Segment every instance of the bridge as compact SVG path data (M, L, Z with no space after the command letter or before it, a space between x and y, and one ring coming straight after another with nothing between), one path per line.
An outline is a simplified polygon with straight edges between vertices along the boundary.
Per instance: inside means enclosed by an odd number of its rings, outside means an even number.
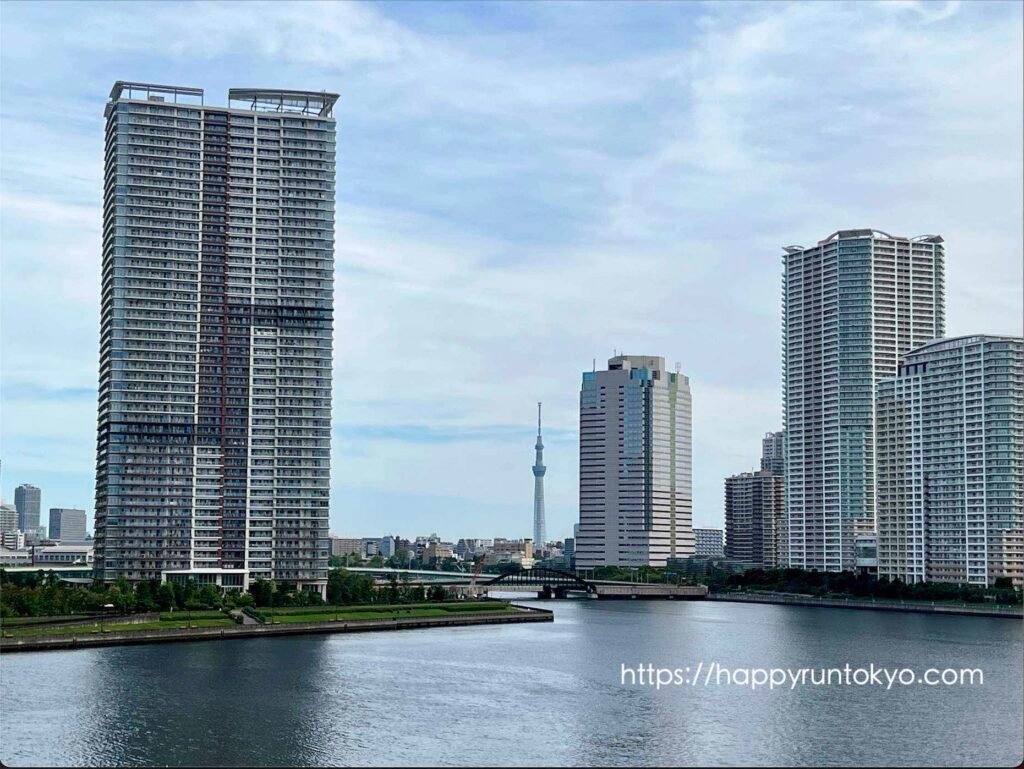
M438 585L454 588L457 594L471 596L486 595L490 592L535 594L540 598L557 598L578 597L608 599L704 599L707 594L706 586L697 586L586 579L571 572L543 567L519 570L501 575L482 574L473 586L470 573L423 570L397 569L386 567L350 567L348 571L371 575L378 584L388 584L393 577L408 585Z
M606 599L704 599L707 594L706 586L696 586L652 583L639 583L586 579L570 572L542 567L536 567L499 576L483 583L477 588L485 594L489 592L536 592L538 598L566 598L573 594L579 597Z
M491 590L498 592L536 592L540 598L567 598L570 592L581 593L587 596L598 595L597 585L582 579L576 575L569 572L542 567L537 567L529 569L516 571L495 577L482 583L481 588L484 592Z

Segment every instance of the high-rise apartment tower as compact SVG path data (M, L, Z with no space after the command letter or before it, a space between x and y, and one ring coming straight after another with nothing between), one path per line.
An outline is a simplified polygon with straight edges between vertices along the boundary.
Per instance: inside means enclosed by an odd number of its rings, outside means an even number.
M333 310L333 236L335 173L335 93L231 88L227 107L206 106L202 89L116 82L107 103L96 505L95 564L103 580L189 579L242 589L258 577L323 592L327 576Z
M831 571L855 568L855 532L873 529L875 516L875 388L880 379L895 376L900 356L944 333L944 248L941 236L897 237L869 229L837 231L813 247L789 246L784 249L783 316L785 492L788 563L794 567Z
M980 335L936 340L905 355L897 376L879 383L877 403L878 529L878 575L910 583L924 581L990 585L1005 577L1019 587L1024 579L1024 338Z

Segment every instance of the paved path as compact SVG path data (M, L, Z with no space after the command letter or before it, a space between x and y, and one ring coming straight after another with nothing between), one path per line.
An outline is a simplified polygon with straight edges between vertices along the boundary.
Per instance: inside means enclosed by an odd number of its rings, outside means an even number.
M231 616L236 617L241 617L242 621L241 625L257 625L261 624L256 619L241 611L242 610L235 609L230 612Z

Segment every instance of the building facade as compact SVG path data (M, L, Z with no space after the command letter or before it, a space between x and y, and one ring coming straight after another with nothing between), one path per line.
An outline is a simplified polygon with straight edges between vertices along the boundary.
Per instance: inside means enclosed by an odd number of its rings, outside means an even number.
M0 501L0 533L20 530L19 525L19 516L16 506L5 502Z
M784 477L784 435L782 431L766 433L762 441L762 452L760 470Z
M905 355L896 376L878 384L878 575L910 582L946 582L991 585L1002 576L1021 586L1024 575L1024 338L980 335L936 340Z
M36 486L29 484L22 484L15 489L14 503L17 510L18 518L17 528L26 533L27 536L34 536L40 527L41 519L41 490Z
M897 237L867 229L838 231L811 248L791 246L784 248L783 317L785 490L788 563L794 567L827 571L854 569L856 527L875 523L875 387L882 379L895 376L900 356L944 333L944 248L941 236Z
M684 558L694 554L692 522L692 423L689 379L678 372L667 372L662 357L621 355L609 359L607 371L584 372L580 400L580 521L575 543L577 568L589 568L605 565L628 566L664 566L669 558Z
M694 528L695 544L695 556L703 558L720 558L724 557L724 533L722 529L712 528Z
M207 106L201 89L116 82L107 103L95 536L96 566L103 579L193 578L242 590L256 577L323 593L327 576L333 310L333 239L335 152L334 94L295 91L230 89L227 108Z
M11 529L0 532L0 546L12 550L21 550L26 548L26 541L25 534L21 531L17 529Z
M84 543L86 539L86 510L65 508L49 508L49 537L64 544L71 544Z
M766 567L778 566L780 562L780 535L783 530L782 522L785 514L783 477L766 471L760 471L729 476L725 481L725 558Z
M337 537L331 536L329 539L330 555L344 558L354 553L361 558L363 557L363 547L361 538L343 537Z

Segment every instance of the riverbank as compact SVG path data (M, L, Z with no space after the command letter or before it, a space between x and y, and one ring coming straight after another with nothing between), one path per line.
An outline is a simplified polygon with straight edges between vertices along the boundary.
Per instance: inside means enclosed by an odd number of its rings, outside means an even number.
M946 604L939 602L921 602L890 600L856 599L830 599L807 596L775 595L768 593L727 593L719 592L707 594L707 600L729 602L789 605L812 607L860 610L888 611L966 616L998 617L1021 620L1024 616L1024 611L1021 607L986 605L954 604Z
M270 624L160 628L145 627L135 630L110 630L23 636L0 639L0 653L57 650L135 644L164 643L186 641L239 639L256 637L326 633L351 633L426 628L553 621L553 613L547 610L511 604L500 610L480 610L444 616L401 616L362 618L351 618L350 614L343 619L330 618L305 621L292 617L283 623L279 619Z

